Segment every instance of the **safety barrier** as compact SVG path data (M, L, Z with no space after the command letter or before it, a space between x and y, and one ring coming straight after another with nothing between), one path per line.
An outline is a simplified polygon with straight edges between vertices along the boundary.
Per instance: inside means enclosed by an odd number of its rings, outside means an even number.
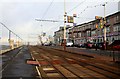
M12 50L21 46L22 45L22 41L23 41L19 36L7 27L4 23L0 22L0 54L1 54L8 51Z

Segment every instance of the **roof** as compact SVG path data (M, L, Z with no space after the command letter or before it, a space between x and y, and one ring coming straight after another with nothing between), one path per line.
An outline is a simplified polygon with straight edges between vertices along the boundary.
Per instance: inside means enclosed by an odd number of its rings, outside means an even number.
M94 19L96 20L89 21L89 22L76 25L75 27L81 26L87 24L96 22L98 20ZM115 15L120 14L120 11L116 12L116 13L106 16L106 18L108 18Z
M116 12L116 13L106 16L106 18L108 18L115 15L120 14L120 11Z

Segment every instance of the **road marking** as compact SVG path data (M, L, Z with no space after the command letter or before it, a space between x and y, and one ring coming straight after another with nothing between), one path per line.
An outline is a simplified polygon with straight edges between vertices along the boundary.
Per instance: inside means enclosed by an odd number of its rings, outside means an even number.
M32 54L31 52L31 56L34 61L35 59Z
M38 74L40 78L41 79L42 79L41 74L37 66L36 65L36 69Z
M41 79L42 79L41 74L37 66L35 66L38 74L40 78ZM32 54L31 52L32 59L35 60L35 59ZM37 65L42 66L40 64ZM38 62L37 58L36 61Z

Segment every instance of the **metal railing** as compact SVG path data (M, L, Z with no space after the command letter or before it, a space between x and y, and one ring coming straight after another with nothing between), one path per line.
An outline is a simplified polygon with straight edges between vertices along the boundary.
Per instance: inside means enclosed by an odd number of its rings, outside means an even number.
M22 44L23 39L21 38L15 33L6 26L6 25L1 22L0 23L0 54L1 54L8 51L12 50L21 46Z

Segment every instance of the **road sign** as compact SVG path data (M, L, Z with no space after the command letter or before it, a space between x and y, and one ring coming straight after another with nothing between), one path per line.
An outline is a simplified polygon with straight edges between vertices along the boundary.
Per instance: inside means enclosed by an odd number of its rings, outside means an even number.
M67 16L67 19L68 23L74 23L73 16Z
M96 17L94 18L99 20L103 18L100 16L94 16Z

